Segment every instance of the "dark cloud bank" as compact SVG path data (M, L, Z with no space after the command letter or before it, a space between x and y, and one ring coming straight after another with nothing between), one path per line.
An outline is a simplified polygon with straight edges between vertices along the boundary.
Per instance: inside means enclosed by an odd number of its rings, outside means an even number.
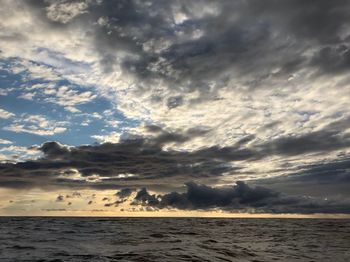
M335 200L327 200L314 198L289 196L280 193L260 186L254 187L249 186L243 182L238 181L234 186L219 188L215 188L199 184L192 182L186 183L187 189L185 193L172 192L164 195L152 195L144 188L138 191L133 203L158 208L174 208L188 210L205 209L203 210L219 208L228 211L268 212L271 213L350 213L350 202Z
M0 164L0 186L17 188L55 186L108 188L120 187L128 183L137 186L147 186L163 182L175 187L193 179L199 180L206 183L212 182L228 172L232 175L239 173L241 168L239 163L246 163L267 158L271 156L301 156L307 154L324 153L348 147L350 143L350 137L334 129L334 125L330 125L322 130L304 135L283 137L260 144L246 146L254 137L250 136L242 139L234 145L225 147L215 146L192 151L163 150L163 146L169 143L183 143L208 131L192 129L181 133L167 131L155 126L148 127L149 131L155 132L155 136L144 138L127 139L115 144L109 143L72 147L63 146L56 142L47 142L37 148L43 153L43 157L37 160L15 163L6 163ZM331 175L330 170L331 163L322 163L314 172L305 172L306 167L300 167L306 177L315 176L319 173L326 172ZM344 171L342 174L343 182L348 182L347 161L342 163ZM74 179L76 173L76 169L82 176L78 179Z
M289 175L267 179L254 181L257 184L292 194L308 194L319 197L332 196L344 197L350 199L349 189L350 179L350 174L349 170L350 164L350 157L339 157L339 159L311 164L307 165L299 166L300 171L290 173Z

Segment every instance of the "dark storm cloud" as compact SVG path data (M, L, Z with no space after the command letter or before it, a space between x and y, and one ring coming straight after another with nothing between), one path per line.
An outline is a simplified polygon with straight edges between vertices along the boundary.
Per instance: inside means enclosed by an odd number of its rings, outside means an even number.
M331 200L324 200L315 198L299 197L289 196L260 186L252 187L242 182L237 182L234 186L219 188L215 188L208 186L190 182L186 184L187 190L185 193L172 192L167 194L157 196L149 194L145 188L139 191L133 203L160 208L195 209L209 209L218 208L230 211L237 211L241 210L255 212L288 213L350 213L350 202Z
M350 199L350 193L349 189L350 183L350 159L347 157L339 156L339 158L306 165L301 165L295 168L297 171L285 176L260 180L253 182L256 184L262 185L270 188L279 190L290 194L309 195L325 198L329 196L338 196L338 197Z
M126 140L117 144L107 144L73 147L68 148L55 142L48 142L37 148L45 154L41 159L13 164L6 163L0 165L0 186L21 187L43 187L53 185L72 187L93 187L97 189L118 188L124 187L129 183L153 183L158 179L165 179L178 178L182 180L191 177L217 177L223 173L237 169L226 161L222 156L213 158L206 150L196 152L176 151L165 151L160 146L166 142L177 140L173 136L165 138L162 131L159 136L152 139L142 139ZM82 177L77 177L77 169ZM190 131L195 133L198 131Z
M328 153L332 151L348 148L350 144L350 138L348 134L343 132L349 124L346 118L345 120L333 122L321 130L302 135L281 137L264 143L254 143L248 146L248 142L252 143L256 136L249 135L243 138L233 145L224 147L216 146L199 149L191 152L187 151L164 150L163 146L169 143L183 143L195 137L207 134L208 130L196 129L189 129L182 133L166 131L156 126L146 127L153 136L146 138L128 139L116 144L107 143L99 145L88 145L76 147L67 147L54 142L47 142L37 148L45 154L40 159L13 164L5 163L0 165L0 187L39 187L52 186L75 187L92 187L97 189L120 188L128 186L138 187L161 183L176 187L191 179L209 180L213 182L225 173L238 174L243 166L238 163L259 160L272 156L299 156L312 153Z
M34 12L40 12L39 18L47 22L52 28L89 25L94 44L101 57L100 62L106 72L114 72L116 64L122 64L125 71L139 78L139 88L145 92L152 88L152 82L163 79L173 91L177 90L178 95L166 98L166 104L169 109L181 106L184 102L184 93L199 89L204 99L209 93L214 96L217 89L225 85L232 79L251 88L259 87L265 82L275 78L287 79L290 74L307 67L319 69L323 73L335 74L349 69L349 35L346 30L349 25L350 2L346 0L290 0L280 1L276 0L220 1L127 1L90 1L86 11L81 15L64 24L49 19L45 13L51 2L35 0L26 2ZM179 12L187 18L183 21L175 20ZM304 52L312 48L313 52L308 57ZM281 69L276 73L270 73L276 68Z
M292 181L297 181L303 183L310 182L314 182L327 184L332 183L345 183L350 184L350 158L341 158L337 160L323 161L318 163L300 166L301 171L284 177L283 176L283 180Z
M257 150L262 155L269 155L292 156L310 153L324 152L325 153L347 148L350 146L350 134L345 131L350 127L350 118L343 118L332 122L321 129L316 131L296 135L284 136L266 142L257 146Z
M116 197L117 196L122 199L127 198L130 196L135 189L129 188L122 188L121 190L116 193Z
M38 149L43 152L47 158L48 158L52 159L57 158L66 154L69 152L68 148L59 144L55 142L46 142Z
M304 171L299 175L291 179L309 181L311 180L324 183L336 182L341 183L350 183L350 158L341 159L336 161L335 160L316 164L304 166Z
M315 65L319 67L321 71L329 74L340 73L350 69L350 50L348 45L341 44L337 46L328 46L321 49L315 54L311 61L311 65Z
M136 195L134 200L137 201L144 203L146 203L152 206L155 205L159 204L159 200L157 199L156 195L150 195L146 189L147 188L143 188L139 191L138 191Z
M334 131L322 130L318 131L312 132L302 135L291 136L283 137L267 142L260 146L262 154L285 155L291 156L296 155L300 155L305 153L322 152L329 152L340 149L350 147L350 134L344 134L339 131Z
M197 151L198 154L204 155L213 159L218 158L228 161L247 160L256 160L271 156L295 156L304 154L321 152L325 153L347 148L350 147L350 135L344 131L350 127L350 122L348 118L336 121L329 124L320 130L307 133L284 136L262 143L256 143L249 147L245 147L246 143L254 140L256 136L250 135L245 137L238 141L235 145L226 147L214 147L202 149Z
M210 132L210 130L203 128L198 127L196 128L191 128L183 132L169 131L155 125L150 125L145 127L146 131L151 132L149 133L154 133L156 136L153 137L152 140L148 141L152 146L160 147L168 143L172 143L179 144L189 141L194 138L198 137L203 136Z

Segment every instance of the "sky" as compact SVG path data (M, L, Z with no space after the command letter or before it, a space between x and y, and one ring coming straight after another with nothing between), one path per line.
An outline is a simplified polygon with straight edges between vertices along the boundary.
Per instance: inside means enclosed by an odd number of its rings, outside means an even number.
M215 216L275 214L326 215L350 215L350 44L350 2L346 0L236 0L176 0L172 1L150 0L54 0L0 0L0 215L134 215L211 215Z

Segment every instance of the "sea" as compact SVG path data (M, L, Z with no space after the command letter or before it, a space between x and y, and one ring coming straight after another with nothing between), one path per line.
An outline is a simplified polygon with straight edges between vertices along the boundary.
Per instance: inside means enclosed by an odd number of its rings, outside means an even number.
M350 220L312 219L299 219L207 218L122 218L24 217L0 217L0 261L49 261L53 262L70 261L162 261L249 261L253 262L264 261L315 261L350 262Z

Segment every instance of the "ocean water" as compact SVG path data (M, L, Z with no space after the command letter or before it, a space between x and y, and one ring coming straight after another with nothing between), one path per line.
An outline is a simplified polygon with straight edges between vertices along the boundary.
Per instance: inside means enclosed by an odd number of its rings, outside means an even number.
M134 261L257 261L350 261L350 220L292 219L224 219L202 218L39 218L29 217L25 218L15 217L10 218L0 217L0 261Z

